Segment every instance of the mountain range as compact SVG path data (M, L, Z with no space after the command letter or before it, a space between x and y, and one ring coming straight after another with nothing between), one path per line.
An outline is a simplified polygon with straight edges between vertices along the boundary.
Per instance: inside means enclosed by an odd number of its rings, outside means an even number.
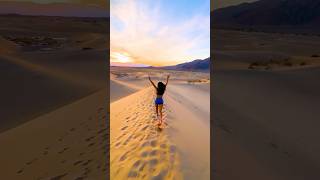
M277 28L286 27L301 29L313 28L318 30L320 27L320 0L261 0L255 2L247 3L243 3L238 5L217 9L212 12L212 23L213 27L279 27Z
M109 15L107 8L95 5L72 4L70 3L57 3L43 4L28 2L0 2L0 14L11 14L26 15L39 16L37 15L44 16L55 16L78 17L108 17Z
M169 70L181 70L198 71L203 71L207 72L210 71L210 57L202 60L200 59L194 60L190 62L183 63L172 66L168 66L162 67L161 68Z

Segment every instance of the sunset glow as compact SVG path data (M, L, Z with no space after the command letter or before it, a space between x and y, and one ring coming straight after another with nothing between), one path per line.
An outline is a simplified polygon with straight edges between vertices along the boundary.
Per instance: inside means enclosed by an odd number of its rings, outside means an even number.
M126 53L112 52L111 53L111 60L112 62L125 63L132 63L133 61L130 56L130 55Z
M173 65L196 59L204 59L210 56L210 0L191 0L186 3L182 0L171 1L167 0L152 1L144 0L111 0L110 11L110 24L111 62L125 62L148 65L157 66ZM124 51L128 54L123 54Z

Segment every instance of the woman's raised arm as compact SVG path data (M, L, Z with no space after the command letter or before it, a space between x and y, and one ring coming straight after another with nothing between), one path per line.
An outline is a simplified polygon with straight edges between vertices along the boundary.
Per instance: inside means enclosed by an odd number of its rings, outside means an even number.
M167 76L166 85L167 85L169 81L170 75Z
M154 88L158 89L157 88L151 79L149 75L148 78L151 83L154 87Z

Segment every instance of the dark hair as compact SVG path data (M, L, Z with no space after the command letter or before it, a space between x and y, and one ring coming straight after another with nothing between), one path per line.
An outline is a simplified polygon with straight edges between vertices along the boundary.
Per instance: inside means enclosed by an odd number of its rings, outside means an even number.
M158 82L157 91L157 95L163 95L165 91L166 87L166 85L164 83L160 82Z

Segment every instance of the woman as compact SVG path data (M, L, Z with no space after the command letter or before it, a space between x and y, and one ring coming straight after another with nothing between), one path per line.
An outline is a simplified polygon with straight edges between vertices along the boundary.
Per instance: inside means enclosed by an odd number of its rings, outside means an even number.
M162 98L169 80L170 74L169 76L168 74L167 79L165 84L160 81L161 82L158 82L157 86L154 84L149 75L149 80L153 86L156 90L156 94L157 94L155 101L155 105L157 117L158 118L160 112L160 121L158 122L158 126L160 126L162 124L163 118L162 110L164 101L163 102L163 98Z

